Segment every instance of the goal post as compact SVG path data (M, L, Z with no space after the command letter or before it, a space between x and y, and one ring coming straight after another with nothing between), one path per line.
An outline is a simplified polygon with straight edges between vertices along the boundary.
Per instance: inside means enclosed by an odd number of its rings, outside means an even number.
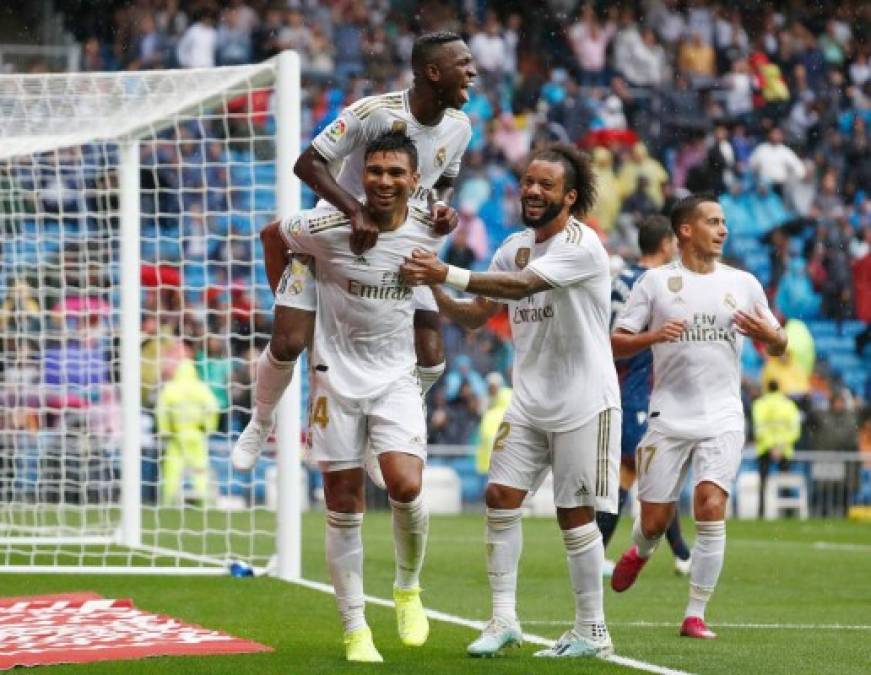
M297 54L287 51L262 64L190 70L0 76L0 223L3 266L0 271L0 557L5 572L223 574L233 560L288 580L300 577L300 509L305 494L300 457L300 385L296 377L281 402L274 449L267 452L249 477L232 471L229 448L250 413L255 358L270 336L272 306L257 233L271 218L289 216L300 208L300 187L291 170L300 149L300 66Z

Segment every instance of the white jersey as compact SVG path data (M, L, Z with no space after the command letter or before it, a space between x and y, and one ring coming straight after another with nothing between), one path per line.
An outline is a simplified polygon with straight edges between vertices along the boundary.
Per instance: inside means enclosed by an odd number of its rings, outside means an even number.
M701 274L690 271L678 261L649 270L635 284L623 312L617 317L616 328L635 333L658 328L668 320L682 320L688 324L679 341L653 344L654 380L648 416L649 428L673 437L689 439L709 438L727 432L744 430L744 417L740 394L740 355L744 338L734 327L733 317L736 310L752 313L759 304L772 326L780 326L768 307L768 301L758 280L749 273L718 263L713 273Z
M427 210L428 193L442 176L457 177L462 157L471 138L471 124L464 112L447 108L439 124L432 126L421 125L414 117L409 107L409 92L405 90L363 98L342 111L338 118L312 141L312 146L328 161L340 166L335 177L338 184L362 202L364 198L362 179L364 164L364 153L366 144L380 135L391 130L402 130L414 142L418 153L419 186L410 199L413 204ZM328 207L329 203L321 199L317 207Z
M318 287L317 314L311 363L314 369L327 378L329 387L337 398L359 400L380 396L396 381L415 372L416 358L414 346L412 288L403 284L399 277L399 268L415 247L436 252L440 241L425 222L425 213L410 206L408 219L399 229L380 233L376 246L359 256L351 252L349 241L351 227L347 217L333 209L311 209L281 222L280 230L287 245L293 252L310 255L316 259L316 278Z
M509 317L516 350L513 371L514 392L505 420L551 432L569 431L580 427L604 409L620 407L619 387L610 344L609 328L611 287L608 256L596 233L587 226L572 218L564 230L543 242L535 243L535 230L528 229L505 240L494 256L490 269L494 271L517 272L527 267L554 287L550 290L536 293L518 301L508 301Z

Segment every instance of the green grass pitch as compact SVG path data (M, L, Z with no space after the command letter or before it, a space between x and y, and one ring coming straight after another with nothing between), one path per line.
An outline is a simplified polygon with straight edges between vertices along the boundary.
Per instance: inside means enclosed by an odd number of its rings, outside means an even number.
M725 569L706 616L720 637L715 641L694 641L676 635L687 596L687 580L674 575L667 546L662 547L632 590L618 596L606 586L606 614L618 655L693 673L809 673L871 673L871 525L839 521L773 522L729 522ZM0 575L0 595L15 595L92 590L109 597L132 597L137 606L271 645L274 653L236 656L179 657L52 667L50 673L172 673L340 673L344 672L439 673L629 673L629 669L599 661L542 662L531 657L537 646L527 644L496 659L480 661L465 657L464 647L477 634L469 628L432 620L430 641L420 649L404 648L397 639L392 609L369 605L366 613L385 662L384 666L355 666L344 662L338 618L332 596L269 578L40 575ZM424 581L426 606L469 619L487 619L489 604L484 561L482 516L471 514L458 517L433 517ZM555 639L571 622L573 604L562 547L555 522L546 518L524 520L524 551L520 577L519 610L525 631ZM366 593L389 599L393 565L389 513L369 513L364 524ZM323 552L323 515L315 512L304 516L303 575L310 580L327 581ZM629 523L625 517L608 553L615 558L628 543ZM685 532L692 538L692 523L685 522Z

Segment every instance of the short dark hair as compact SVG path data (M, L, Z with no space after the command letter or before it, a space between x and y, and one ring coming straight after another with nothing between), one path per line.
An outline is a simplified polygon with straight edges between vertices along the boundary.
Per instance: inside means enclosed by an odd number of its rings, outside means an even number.
M701 204L711 202L718 203L717 196L713 193L706 192L688 196L678 201L673 207L670 216L672 229L677 237L680 224L687 222L694 216L697 209Z
M777 379L771 379L768 383L767 388L768 392L774 393L780 389L780 385Z
M643 255L653 255L658 251L662 243L666 238L675 236L672 227L670 220L664 216L659 214L655 214L649 216L643 220L639 226L638 237L638 245Z
M595 203L597 192L596 185L597 181L589 157L573 145L566 143L552 143L532 153L526 166L537 160L562 163L564 170L564 185L565 193L573 189L577 191L577 198L571 209L573 215L582 216L591 210Z
M436 52L440 46L457 41L462 41L463 39L459 34L448 31L438 31L423 34L416 38L413 44L411 56L411 63L412 71L416 74L422 71L427 65L433 61Z
M369 141L365 147L364 154L364 162L371 155L377 152L401 152L406 154L409 158L413 172L418 169L418 154L417 149L413 141L403 131L388 131Z

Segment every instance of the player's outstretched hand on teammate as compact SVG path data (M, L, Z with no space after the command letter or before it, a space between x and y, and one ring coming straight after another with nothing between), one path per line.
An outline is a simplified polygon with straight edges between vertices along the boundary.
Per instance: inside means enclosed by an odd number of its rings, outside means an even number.
M411 286L432 285L444 283L447 273L447 266L438 259L435 254L419 249L415 249L410 257L405 258L405 262L400 268L400 273L405 283Z
M376 244L379 232L378 226L373 222L365 209L361 206L349 216L352 230L350 238L350 245L352 252L356 255L360 255L371 248Z

